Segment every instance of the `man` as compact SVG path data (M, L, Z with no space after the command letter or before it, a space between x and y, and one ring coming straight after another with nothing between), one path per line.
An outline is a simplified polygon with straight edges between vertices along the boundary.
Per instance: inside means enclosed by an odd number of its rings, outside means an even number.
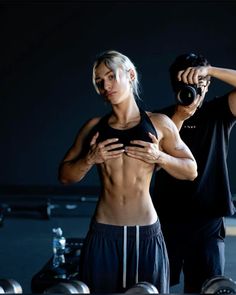
M172 86L176 96L177 104L158 111L168 115L174 122L180 131L180 136L193 153L198 165L198 176L193 182L181 181L168 175L163 169L156 172L154 183L153 202L160 219L170 261L170 285L172 286L179 283L181 270L184 275L184 293L199 293L204 282L214 276L223 275L225 261L224 246L225 230L223 217L233 215L235 211L231 195L226 158L228 149L230 131L235 123L236 115L236 70L227 69L211 66L204 56L191 53L178 56L170 67L170 75ZM233 86L233 91L209 101L204 101L212 77Z

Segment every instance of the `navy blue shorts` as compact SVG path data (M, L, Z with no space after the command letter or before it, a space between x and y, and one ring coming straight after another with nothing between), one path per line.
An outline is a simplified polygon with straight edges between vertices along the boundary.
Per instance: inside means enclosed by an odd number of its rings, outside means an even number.
M102 293L116 293L122 292L134 286L138 282L145 281L155 285L160 293L169 293L169 262L165 244L161 230L159 221L151 225L143 226L118 226L103 224L92 221L81 252L79 272L79 279L88 285L91 292Z
M197 220L191 221L186 219L186 222L178 223L177 221L171 223L162 221L162 229L166 244L170 263L170 286L172 286L179 283L181 271L183 271L184 277L184 293L200 293L203 283L210 278L217 275L224 275L225 257L224 241L225 235L225 230L223 218L206 219L200 218Z

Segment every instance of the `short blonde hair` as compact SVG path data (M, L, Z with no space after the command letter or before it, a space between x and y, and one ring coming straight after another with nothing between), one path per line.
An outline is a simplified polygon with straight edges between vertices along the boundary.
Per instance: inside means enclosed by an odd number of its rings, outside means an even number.
M135 73L135 77L131 82L133 93L138 99L139 97L139 86L138 73L132 61L126 56L117 51L113 50L109 50L100 54L95 61L93 67L93 72L92 81L94 86L97 93L99 93L99 90L96 84L95 79L95 71L98 66L102 63L104 63L108 68L112 70L114 74L117 81L119 81L118 73L118 69L120 68L125 72L127 72L132 69Z

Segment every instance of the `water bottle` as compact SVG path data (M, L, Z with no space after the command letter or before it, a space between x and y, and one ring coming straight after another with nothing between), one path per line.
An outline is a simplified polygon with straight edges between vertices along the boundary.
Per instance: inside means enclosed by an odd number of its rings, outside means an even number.
M61 228L60 227L58 228L53 228L53 266L54 268L58 268L60 266L65 263L65 255L64 257L65 250L66 240L62 235L63 233Z

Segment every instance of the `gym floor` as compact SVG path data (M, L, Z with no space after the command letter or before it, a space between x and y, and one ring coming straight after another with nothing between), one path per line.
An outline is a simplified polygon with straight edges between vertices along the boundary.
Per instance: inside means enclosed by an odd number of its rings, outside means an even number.
M64 237L83 238L88 230L91 213L95 207L95 203L86 204L86 211L82 203L79 214L71 214L54 214L48 219L44 219L37 213L12 215L6 216L0 229L0 278L7 279L14 279L21 285L24 293L32 293L30 285L33 275L37 273L52 256L52 229L56 227L62 227ZM226 227L227 231L226 246L226 266L225 275L236 281L236 257L235 253L236 245L236 217L226 218ZM171 288L170 293L182 293L182 282L180 284Z

